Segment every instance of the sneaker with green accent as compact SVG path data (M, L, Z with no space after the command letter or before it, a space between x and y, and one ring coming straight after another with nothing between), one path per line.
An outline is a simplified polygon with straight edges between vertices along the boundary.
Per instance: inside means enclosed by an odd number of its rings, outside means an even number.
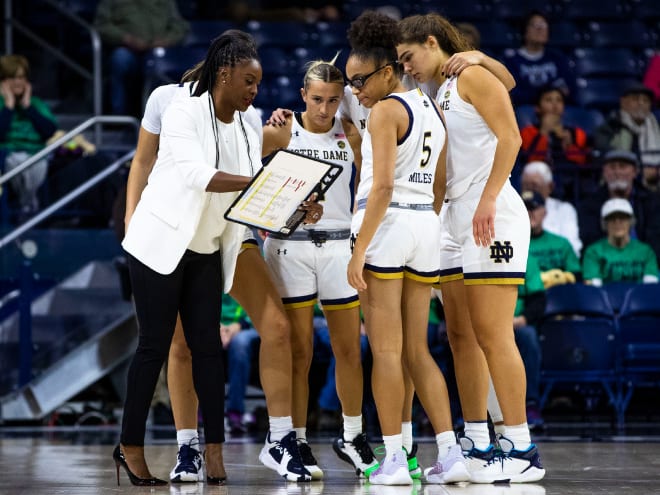
M333 449L340 458L353 466L358 476L363 476L368 479L371 473L378 469L379 465L369 444L365 433L360 433L351 441L344 440L343 435L339 438L335 439L333 443Z
M418 465L418 461L416 455L419 446L415 443L413 443L411 450L409 454L405 448L407 456L407 460L409 472L412 479L421 479L423 472L422 468Z

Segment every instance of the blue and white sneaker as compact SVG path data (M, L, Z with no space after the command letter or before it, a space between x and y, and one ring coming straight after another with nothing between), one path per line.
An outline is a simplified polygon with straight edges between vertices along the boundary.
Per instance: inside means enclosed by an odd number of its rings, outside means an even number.
M203 465L203 459L200 451L188 444L184 444L179 449L177 455L177 463L170 473L170 481L173 483L195 483L204 480Z
M503 472L511 483L524 483L540 481L545 475L545 470L542 466L537 446L532 443L529 448L524 451L516 450L512 442L504 436L500 436L498 440L502 451L502 460Z
M290 481L299 481L297 482L311 481L312 477L310 473L305 467L303 463L296 438L295 431L291 431L279 441L275 440L271 441L269 432L267 436L265 444L259 455L259 460L267 467L276 471L281 476Z
M461 437L459 440L461 447L462 453L466 460L466 464L469 474L470 482L486 484L498 482L506 482L510 479L504 474L502 461L503 457L500 451L491 444L484 450L478 449L474 446L474 442L468 437Z

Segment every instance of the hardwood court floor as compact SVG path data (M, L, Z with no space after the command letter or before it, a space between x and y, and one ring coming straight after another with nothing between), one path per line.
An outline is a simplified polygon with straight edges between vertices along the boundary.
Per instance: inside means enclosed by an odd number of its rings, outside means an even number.
M658 437L611 438L603 441L558 441L544 437L536 438L547 473L545 480L537 484L440 486L421 483L406 487L387 487L371 485L357 479L347 465L335 456L328 438L311 439L310 443L325 474L325 481L301 484L287 483L259 463L258 454L261 448L261 438L229 439L225 446L224 457L229 479L227 486L215 487L200 483L150 488L132 487L124 471L120 472L121 485L117 486L114 463L111 457L114 442L118 436L116 427L88 427L71 431L47 429L35 430L8 429L0 427L0 495L44 494L144 494L295 495L581 495L614 494L639 495L660 494L660 462ZM175 441L152 439L146 445L146 454L152 473L166 479L176 456ZM431 438L420 439L419 460L423 466L433 461L435 447Z

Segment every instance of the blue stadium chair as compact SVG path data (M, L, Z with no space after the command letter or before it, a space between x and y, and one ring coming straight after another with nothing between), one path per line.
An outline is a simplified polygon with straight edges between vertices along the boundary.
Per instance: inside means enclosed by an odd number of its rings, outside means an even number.
M576 22L565 20L550 23L548 46L564 50L572 49L582 43L583 39L581 27Z
M628 18L630 14L630 8L626 2L613 0L606 1L600 0L581 0L577 1L571 1L565 2L562 11L562 17L569 20L580 21L603 20L620 20Z
M539 407L543 408L554 386L559 383L566 383L580 387L595 384L602 386L614 411L618 417L619 405L619 379L617 373L617 327L612 308L604 291L599 288L582 284L569 284L549 288L546 295L546 307L544 317L537 327L542 351L541 381L542 389Z
M557 2L553 2L545 0L527 0L523 6L520 0L493 0L490 9L493 19L498 19L506 21L519 23L526 16L529 11L536 10L541 12L551 20L556 20L558 13Z
M192 67L197 63L205 58L207 50L206 47L199 46L195 47L173 46L168 48L156 48L146 57L144 69L145 78L144 85L144 91L145 97L158 86L171 83L178 82L185 71Z
M507 23L503 21L482 21L484 22L475 21L473 23L480 33L481 41L481 47L485 49L500 50L507 48L517 47L520 43L519 31L512 27Z
M598 47L594 48L579 48L573 51L572 63L574 64L574 70L577 77L639 77L641 80L640 66L635 54L632 49L626 48L613 48Z
M602 112L596 109L591 109L583 108L578 106L566 105L565 107L563 119L567 125L580 127L586 131L588 136L593 136L594 131L605 122L605 118Z
M605 292L616 316L620 313L620 312L627 294L632 288L637 286L640 284L633 282L611 282L602 286L602 288Z
M635 388L645 386L660 387L660 284L638 284L627 292L618 319L619 324L622 371L623 393L621 405L621 414L624 415L632 397Z
M492 19L490 8L490 2L478 1L480 2L453 2L421 1L420 6L426 12L436 12L442 15L454 23L461 22L487 21Z
M648 29L644 23L638 20L629 21L611 22L590 22L583 38L585 46L600 47L624 47L636 49L653 48L657 42L657 37L652 31Z
M305 48L316 47L325 47L335 51L340 48L344 48L348 50L347 32L349 27L349 23L339 22L332 23L326 22L318 22L310 34L310 43L305 44Z
M258 50L263 72L263 77L265 78L289 74L296 69L296 60L291 56L289 51L277 46L263 46Z
M229 29L239 28L238 25L230 21L226 21L214 20L210 21L198 20L189 21L190 27L189 31L182 43L183 46L192 47L202 46L208 49L212 41L225 31Z
M300 46L304 46L310 39L311 28L307 25L299 22L273 22L250 21L245 25L245 30L251 34L255 39L259 47L274 46L289 48Z
M631 0L631 8L634 18L639 19L644 19L648 21L660 21L660 3L656 0Z
M279 107L291 109L295 111L304 111L304 105L300 93L301 82L286 76L281 76L273 78L264 78L259 88L259 92L255 101L255 105L263 109L264 115L269 116L273 110Z
M577 78L577 91L575 99L579 106L590 109L596 109L606 114L613 109L618 108L620 95L625 87L635 81L634 79L624 78Z
M529 125L533 125L537 122L537 118L535 109L534 105L529 104L527 105L517 105L514 109L517 122L520 129L521 129Z

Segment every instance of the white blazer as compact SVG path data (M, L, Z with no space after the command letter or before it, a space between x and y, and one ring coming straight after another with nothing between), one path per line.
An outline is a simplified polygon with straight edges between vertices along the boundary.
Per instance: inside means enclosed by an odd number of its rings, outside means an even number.
M223 205L228 208L239 192L221 193L211 193L204 191L217 170L215 166L216 154L213 116L210 111L208 93L197 97L176 97L164 112L158 157L130 222L122 245L127 252L158 273L165 275L173 272L194 237L208 194L220 194ZM236 261L246 230L242 225L226 221L221 237L224 289L226 293L231 289ZM252 172L246 145L239 147L239 154L234 163L219 163L219 170L230 173L251 176ZM249 125L244 125L250 144L250 151L255 169L261 167L259 138Z

